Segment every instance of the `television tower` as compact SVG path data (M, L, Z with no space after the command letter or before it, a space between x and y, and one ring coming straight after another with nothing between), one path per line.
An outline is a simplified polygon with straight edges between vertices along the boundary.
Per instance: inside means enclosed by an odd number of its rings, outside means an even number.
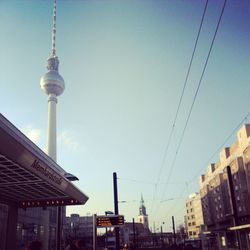
M64 80L58 71L59 65L59 60L56 54L56 0L54 0L53 16L52 35L52 49L51 54L47 60L48 64L47 66L48 72L41 77L40 84L42 89L48 96L48 124L47 147L47 153L56 163L57 159L57 143L56 116L56 112L57 96L61 95L65 88L65 84ZM49 246L49 238L50 216L50 210L53 208L44 210L43 215L44 232L43 245L43 250L48 250ZM56 244L56 249L59 250L61 249L61 231L62 211L62 207L57 207L57 221Z
M61 95L65 88L65 84L64 80L58 71L59 64L59 60L56 54L56 0L54 0L53 20L52 35L52 49L50 57L47 60L48 64L47 68L48 72L41 78L40 83L42 89L48 96L48 126L47 149L47 154L56 162L57 158L56 131L56 112L57 96Z

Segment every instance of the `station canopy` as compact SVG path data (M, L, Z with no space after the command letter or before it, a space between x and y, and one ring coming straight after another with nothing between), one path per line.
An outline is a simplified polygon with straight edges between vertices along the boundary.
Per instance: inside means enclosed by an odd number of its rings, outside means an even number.
M66 178L69 174L56 163L46 154L23 134L0 113L0 202L6 204L16 206L21 208L36 207L75 205L85 204L88 199L89 198Z

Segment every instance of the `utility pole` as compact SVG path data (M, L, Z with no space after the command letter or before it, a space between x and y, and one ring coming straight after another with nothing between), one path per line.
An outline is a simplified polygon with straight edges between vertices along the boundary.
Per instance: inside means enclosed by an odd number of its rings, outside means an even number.
M175 246L176 244L176 238L175 227L174 216L172 216L172 220L173 230L174 244Z
M96 221L97 215L95 214L93 214L93 250L96 250L97 248L97 232Z
M115 215L119 215L118 204L118 197L117 180L117 176L116 172L113 172L113 182L114 198L114 209ZM119 230L119 227L115 227L115 232L116 246L116 250L119 250L120 248Z

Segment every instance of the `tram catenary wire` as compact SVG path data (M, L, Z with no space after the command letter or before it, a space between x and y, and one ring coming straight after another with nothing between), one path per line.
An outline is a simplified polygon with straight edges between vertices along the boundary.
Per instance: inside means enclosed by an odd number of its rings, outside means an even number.
M174 158L174 159L171 165L169 173L167 177L167 183L171 177L175 164L179 150L182 144L183 139L185 134L186 129L190 119L194 105L198 95L199 91L207 66L212 50L216 36L217 36L218 31L224 12L227 1L228 0L225 0L223 4L222 8L216 27L212 41L206 58L205 62L199 81L191 106L189 112L188 116L186 120L184 128L182 132L181 137L178 144ZM162 194L161 199L163 199L167 188L167 184L165 186Z

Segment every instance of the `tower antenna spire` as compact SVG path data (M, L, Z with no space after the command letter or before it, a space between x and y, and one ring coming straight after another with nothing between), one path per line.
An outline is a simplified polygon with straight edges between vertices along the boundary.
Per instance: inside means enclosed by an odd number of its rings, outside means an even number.
M53 20L52 33L52 56L55 57L56 55L56 0L54 0L53 16Z
M48 61L48 64L47 69L50 70L58 71L59 64L59 60L57 56L56 55L56 0L53 0L53 16L52 33L52 49L51 54L47 61Z

